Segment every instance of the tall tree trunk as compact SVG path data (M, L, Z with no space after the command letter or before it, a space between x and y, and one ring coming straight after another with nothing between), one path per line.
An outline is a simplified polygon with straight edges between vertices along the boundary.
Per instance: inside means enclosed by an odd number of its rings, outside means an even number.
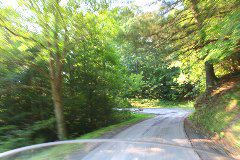
M61 93L56 89L55 88L57 87L54 87L54 89L52 89L52 93L53 97L54 107L55 115L57 123L58 136L59 140L63 140L66 139L66 130L64 116L63 108L62 99ZM54 85L53 83L52 85Z
M66 128L65 124L63 108L62 95L62 76L61 71L62 66L61 62L56 62L58 65L55 66L53 60L50 60L50 74L51 80L50 78L51 84L52 97L54 105L55 116L57 124L57 128L58 136L59 140L63 140L66 139L67 135L66 134ZM57 60L59 60L58 58ZM58 71L55 71L56 70Z
M62 81L63 75L62 77L63 63L63 57L66 51L66 40L67 36L65 31L64 40L64 44L62 50L62 52L60 48L59 43L60 42L58 34L60 31L59 22L61 15L59 4L60 0L56 0L54 5L55 5L56 10L53 11L55 23L54 24L54 31L53 42L52 46L55 48L54 54L51 50L50 53L49 67L51 80L52 97L54 105L55 117L56 118L58 135L59 140L63 140L67 138L66 128L65 124L64 113L62 97ZM51 48L51 44L50 47L48 48Z
M208 61L205 62L205 66L206 82L206 90L209 91L211 90L214 85L216 85L217 78L215 74L213 64Z
M206 38L206 34L205 30L202 30L203 26L203 18L200 17L200 12L197 6L199 2L199 0L190 0L190 7L193 13L195 20L197 24L197 26L199 33L200 38L199 43L202 47L205 42ZM206 61L205 63L205 67L206 83L206 90L207 92L211 90L212 88L216 83L217 78L215 74L213 65L210 61Z

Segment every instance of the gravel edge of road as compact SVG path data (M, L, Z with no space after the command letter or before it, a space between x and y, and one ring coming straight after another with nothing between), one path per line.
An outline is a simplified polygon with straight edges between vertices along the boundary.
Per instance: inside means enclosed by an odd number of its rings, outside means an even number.
M218 155L220 155L228 157L232 157L228 150L227 150L224 148L219 144L215 142L202 133L201 132L193 123L186 118L185 117L184 124L184 129L189 140L195 151L199 156L202 160L212 160L216 159L212 156L214 155L204 153L198 150L208 150L213 153L215 153Z

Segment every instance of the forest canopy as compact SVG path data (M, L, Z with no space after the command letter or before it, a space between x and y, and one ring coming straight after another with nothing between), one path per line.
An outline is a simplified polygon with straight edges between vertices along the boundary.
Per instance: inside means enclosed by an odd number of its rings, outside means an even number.
M3 150L15 148L36 143L73 138L97 129L129 118L130 114L117 111L113 108L120 108L131 107L127 98L149 98L173 101L181 101L192 100L201 93L212 89L222 77L233 74L239 74L240 67L240 2L236 0L154 0L146 4L153 9L149 11L143 6L136 5L135 1L125 1L121 3L117 1L51 0L20 0L15 2L17 7L6 5L5 1L0 1L0 136L0 145L4 145Z

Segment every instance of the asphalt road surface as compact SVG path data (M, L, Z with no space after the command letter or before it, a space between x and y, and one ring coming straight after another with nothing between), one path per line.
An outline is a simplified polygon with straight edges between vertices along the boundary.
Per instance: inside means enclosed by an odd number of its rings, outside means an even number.
M176 109L145 109L141 112L146 113L152 113L157 114L157 116L134 125L124 130L112 138L117 139L121 139L127 141L136 141L155 142L153 143L130 143L122 142L118 143L110 142L100 145L93 150L86 156L82 159L87 160L200 160L199 156L194 150L191 145L191 144L186 136L184 129L184 118L191 112L186 110ZM173 144L171 145L164 145L166 144ZM184 147L178 147L180 146L186 146Z

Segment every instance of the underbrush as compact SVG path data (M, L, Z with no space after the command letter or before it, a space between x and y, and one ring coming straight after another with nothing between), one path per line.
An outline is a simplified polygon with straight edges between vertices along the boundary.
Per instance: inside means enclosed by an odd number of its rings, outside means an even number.
M83 149L83 144L77 144L69 144L61 145L39 149L28 151L24 153L17 155L13 157L7 157L7 160L49 160L47 159L56 160L63 160L72 155L76 154L78 151L81 155L81 153ZM126 120L123 121L123 122L108 126L86 134L79 137L76 139L89 139L98 138L109 132L111 132L117 129L130 125L148 118L150 118L154 116L150 114L138 114L132 113L130 119Z
M56 141L57 139L55 131L55 119L53 118L48 119L50 120L43 120L32 124L25 128L18 128L20 127L14 125L10 125L0 126L0 152L2 152L13 149L25 146L42 143L47 142ZM89 133L101 128L120 123L136 118L130 111L123 110L125 111L112 110L110 118L108 118L108 121L103 121L101 125L96 126L96 128L93 128L84 130L82 129L85 124L73 125L75 123L78 124L73 119L72 123L73 123L70 127L74 127L74 130L75 130L79 129L82 134L77 134L76 132L70 132L68 138L70 139L74 139L80 136L81 135ZM95 117L98 118L100 122L101 121L100 117ZM73 129L68 129L72 131Z
M130 99L129 101L133 107L140 108L180 108L189 109L193 109L193 102L191 101L177 102L171 101L167 101L155 99Z

